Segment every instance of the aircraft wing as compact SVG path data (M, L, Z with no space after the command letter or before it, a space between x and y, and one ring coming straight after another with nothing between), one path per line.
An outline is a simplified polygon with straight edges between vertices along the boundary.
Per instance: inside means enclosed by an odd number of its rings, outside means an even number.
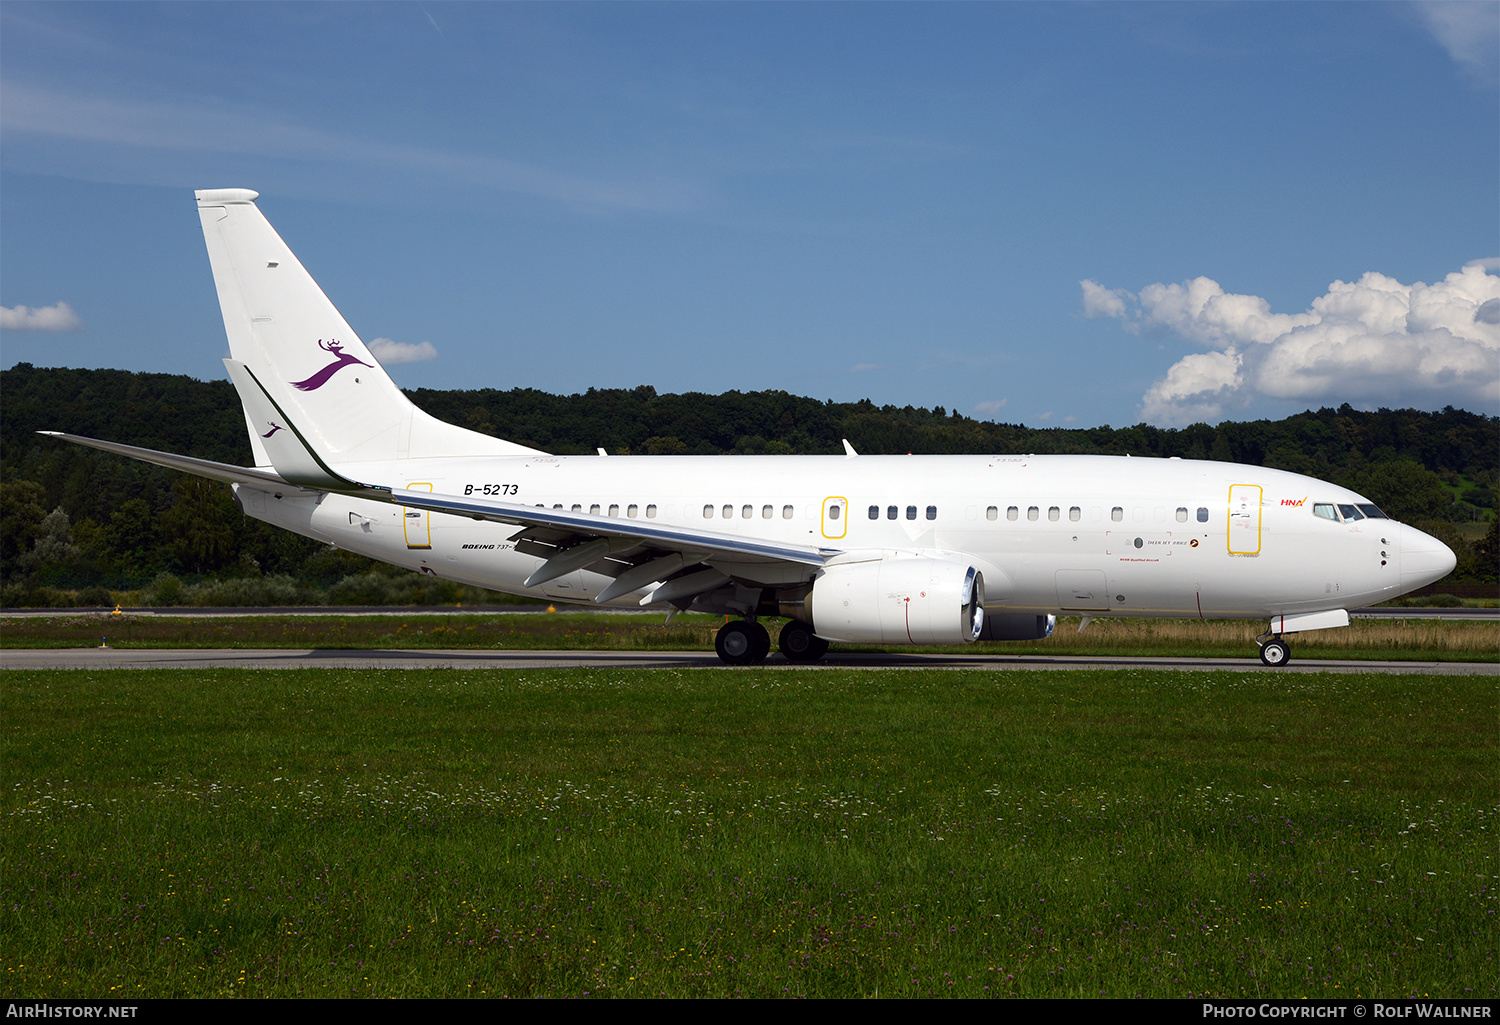
M51 431L39 431L37 433L162 466L230 483L244 483L263 488L267 487L291 489L300 487L272 471L245 467L118 443Z
M525 527L519 536L533 536L563 552L571 548L566 542L586 542L592 539L616 539L634 542L655 549L696 555L701 558L721 556L740 562L787 562L819 568L841 550L688 528L633 519L600 516L475 497L464 497L392 488L388 499L403 506Z
M523 528L516 536L522 548L529 540L531 553L548 559L576 552L568 561L576 562L585 555L578 547L600 538L616 543L595 548L596 558L578 568L637 545L658 552L675 552L687 557L684 566L718 556L734 562L782 563L819 567L840 550L653 523L648 521L591 515L481 498L455 496L358 484L336 476L327 483L342 482L342 487L319 486L310 482L296 482L270 470L240 466L59 432L41 431L43 435L208 478L267 489L329 490L434 512L510 524Z

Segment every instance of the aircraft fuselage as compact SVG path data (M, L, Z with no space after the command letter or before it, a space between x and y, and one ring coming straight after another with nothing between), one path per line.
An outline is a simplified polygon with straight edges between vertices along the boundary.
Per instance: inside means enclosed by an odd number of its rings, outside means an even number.
M1351 607L1391 598L1429 575L1448 551L1420 532L1390 519L1334 520L1313 515L1315 502L1349 505L1367 501L1345 489L1305 476L1229 463L1116 456L957 456L529 457L432 460L345 466L346 473L446 494L492 496L520 504L818 546L837 551L961 553L984 572L987 609L998 612L1249 618ZM244 488L246 513L367 556L461 582L547 600L591 602L614 577L581 569L529 588L524 581L546 560L516 550L516 527L335 494L250 498L261 493ZM814 575L812 569L716 556L702 562L734 568L733 576L772 588L796 585ZM649 589L641 587L604 604L637 607Z

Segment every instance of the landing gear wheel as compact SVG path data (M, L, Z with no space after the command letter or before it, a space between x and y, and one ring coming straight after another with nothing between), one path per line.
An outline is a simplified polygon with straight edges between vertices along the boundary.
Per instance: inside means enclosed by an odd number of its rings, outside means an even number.
M807 624L796 620L791 620L784 625L779 634L779 649L788 660L795 663L813 663L822 658L828 649L828 642L816 636Z
M1260 659L1267 667L1282 667L1289 663L1291 655L1289 643L1277 637L1262 643L1260 650Z
M761 624L745 621L731 621L723 626L717 634L715 644L717 654L727 665L754 665L764 660L770 649L769 635Z

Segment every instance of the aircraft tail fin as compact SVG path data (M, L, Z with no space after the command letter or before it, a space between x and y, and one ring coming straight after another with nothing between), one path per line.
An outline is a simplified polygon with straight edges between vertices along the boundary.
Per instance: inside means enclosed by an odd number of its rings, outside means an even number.
M538 451L445 423L416 408L400 390L255 205L258 194L248 189L198 190L197 203L233 361L247 367L306 434L308 443L328 459L342 463L453 455L526 455ZM265 451L248 405L245 411L258 463Z

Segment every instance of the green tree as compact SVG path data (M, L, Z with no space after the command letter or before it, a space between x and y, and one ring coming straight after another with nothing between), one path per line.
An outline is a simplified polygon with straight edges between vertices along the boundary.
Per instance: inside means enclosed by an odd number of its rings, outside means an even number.
M69 518L66 512L60 507L45 517L40 524L31 548L17 559L19 567L26 572L34 573L45 567L69 568L78 562L81 550L73 543Z
M8 578L23 570L19 563L21 556L30 550L46 515L44 504L44 490L40 484L28 479L0 483L0 567Z
M1410 458L1370 464L1346 476L1340 483L1367 497L1393 518L1408 523L1442 517L1452 501L1439 476Z
M228 487L223 483L183 474L174 485L175 502L161 517L160 528L164 536L171 539L169 545L173 561L181 571L191 573L217 572L239 559L236 530L242 517L234 505Z

